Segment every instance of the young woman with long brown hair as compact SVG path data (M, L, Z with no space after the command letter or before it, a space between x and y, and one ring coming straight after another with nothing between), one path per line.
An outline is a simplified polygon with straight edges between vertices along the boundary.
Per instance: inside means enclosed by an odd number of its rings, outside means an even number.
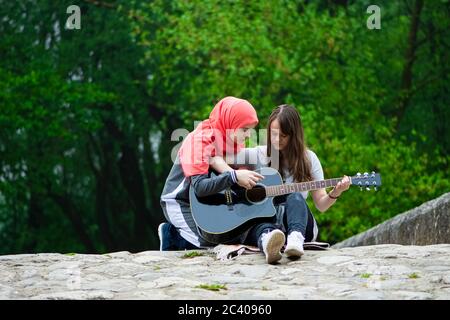
M305 142L304 132L299 112L293 107L289 105L281 105L274 109L268 120L267 131L267 146L261 146L243 149L234 160L247 159L246 164L248 168L250 159L256 159L256 163L249 168L255 169L267 166L278 170L285 183L302 182L317 180L323 180L324 176L321 164L316 154L308 148ZM305 241L316 241L318 233L318 227L313 215L306 202L308 191L299 193L292 193L286 196L280 196L275 198L277 209L277 214L273 222L256 224L249 232L244 243L257 246L265 253L267 263L273 263L283 258L280 251L285 244L287 234L287 243L284 251L288 258L296 259L304 254L303 245ZM334 204L339 196L350 187L350 179L345 175L341 182L328 193L325 188L312 191L312 196L315 206L319 211L324 212ZM215 169L221 172L232 170L225 162L215 158ZM235 161L230 163L239 164Z

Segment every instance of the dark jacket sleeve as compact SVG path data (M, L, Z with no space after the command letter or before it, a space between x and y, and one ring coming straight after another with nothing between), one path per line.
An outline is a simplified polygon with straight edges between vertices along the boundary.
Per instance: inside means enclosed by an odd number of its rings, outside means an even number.
M233 185L234 183L233 178L231 172L225 172L219 175L211 177L209 174L206 174L191 176L191 183L197 197L202 197L218 193Z

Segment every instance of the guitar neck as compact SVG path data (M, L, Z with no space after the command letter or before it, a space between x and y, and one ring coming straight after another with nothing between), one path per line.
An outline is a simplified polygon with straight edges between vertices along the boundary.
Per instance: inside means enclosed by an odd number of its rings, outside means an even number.
M332 187L336 186L342 179L342 177L337 178L322 180L313 181L298 183L289 183L280 185L272 186L265 186L266 191L266 195L272 197L297 192L302 192L315 190L323 188Z

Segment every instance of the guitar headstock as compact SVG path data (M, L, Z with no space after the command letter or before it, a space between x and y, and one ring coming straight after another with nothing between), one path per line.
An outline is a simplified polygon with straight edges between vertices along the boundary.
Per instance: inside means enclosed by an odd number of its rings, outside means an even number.
M354 176L351 177L351 184L354 185L359 186L361 191L362 191L363 186L368 192L372 186L376 192L377 188L377 187L381 186L381 175L372 171L370 174L366 172L364 174L358 173Z

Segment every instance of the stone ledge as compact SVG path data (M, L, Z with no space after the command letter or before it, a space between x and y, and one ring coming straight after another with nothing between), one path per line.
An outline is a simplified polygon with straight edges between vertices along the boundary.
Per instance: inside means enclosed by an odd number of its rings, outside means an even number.
M369 245L386 244L421 245L427 245L443 243L450 243L450 193L447 193L435 199L427 202L413 209L398 215L366 231L356 235L334 245L333 248L338 248Z
M291 261L284 257L278 265L267 265L262 254L243 255L228 261L219 261L208 251L198 251L204 255L184 259L185 252L170 252L148 251L135 254L120 252L102 255L35 254L0 256L0 299L208 299L236 299L240 300L255 299L450 299L450 243L426 246L381 245L335 249L324 251L307 251L300 261Z

